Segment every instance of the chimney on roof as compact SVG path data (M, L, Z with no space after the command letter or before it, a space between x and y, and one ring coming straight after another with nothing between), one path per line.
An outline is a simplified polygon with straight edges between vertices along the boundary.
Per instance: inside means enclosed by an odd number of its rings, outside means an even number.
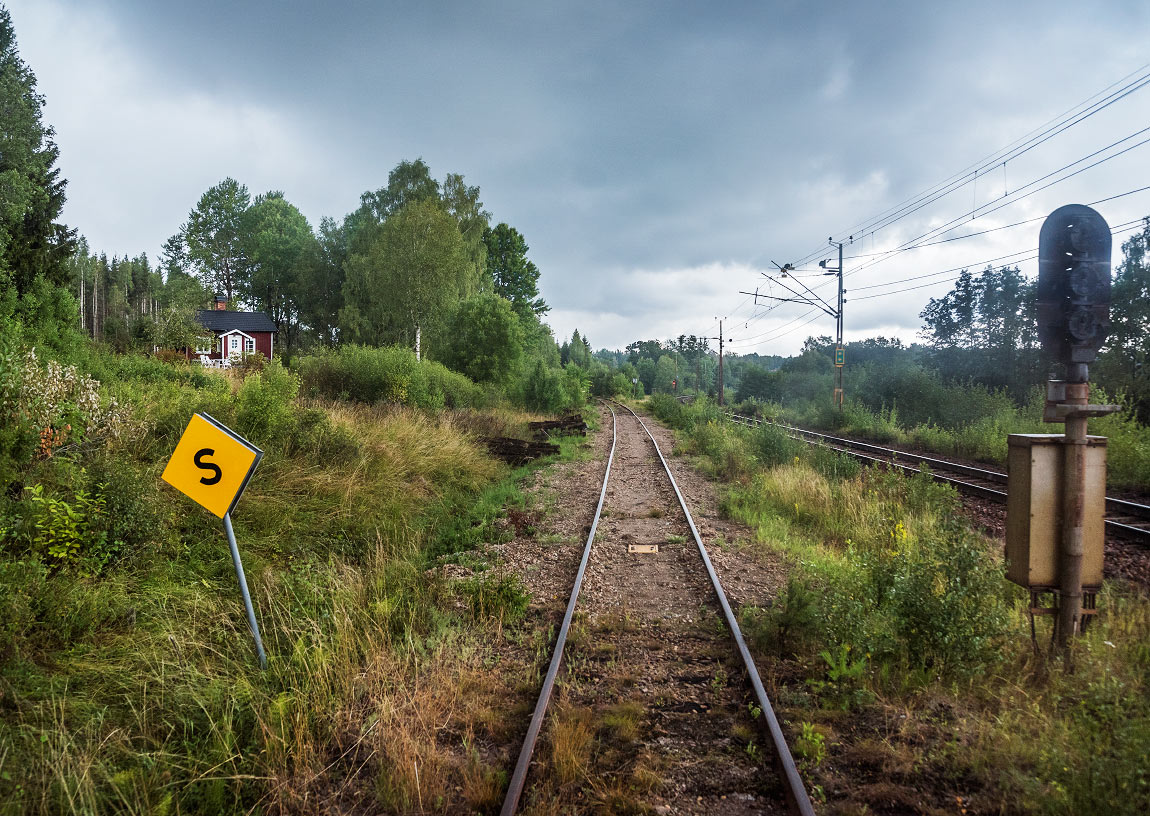
M219 311L226 311L228 303L227 299L224 295L216 294L214 300L214 310Z

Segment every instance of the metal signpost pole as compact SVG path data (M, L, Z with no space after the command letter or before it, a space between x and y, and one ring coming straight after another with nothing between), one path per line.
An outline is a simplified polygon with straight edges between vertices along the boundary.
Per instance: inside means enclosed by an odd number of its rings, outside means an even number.
M267 661L247 584L230 517L230 513L223 515L223 523L230 547L232 557L246 610L249 627L253 636L257 650L261 668L266 669Z
M161 478L222 519L246 610L249 627L254 638L261 668L266 669L267 661L232 526L230 515L263 456L263 451L205 413L195 413L181 436Z

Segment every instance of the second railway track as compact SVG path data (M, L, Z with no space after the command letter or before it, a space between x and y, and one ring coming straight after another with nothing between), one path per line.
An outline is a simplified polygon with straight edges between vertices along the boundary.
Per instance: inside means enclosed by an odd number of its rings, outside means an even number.
M949 461L939 458L808 430L779 423L771 422L795 437L807 441L826 445L868 463L895 467L906 472L918 473L927 466L933 478L951 484L961 491L1006 504L1008 475L1004 472ZM1106 529L1108 534L1115 534L1134 541L1145 547L1150 547L1150 506L1135 502L1108 496L1106 500ZM727 417L733 422L750 427L761 425L764 420L728 412Z
M614 438L599 501L544 683L505 800L502 813L571 811L624 812L635 799L657 812L727 814L774 813L814 814L758 674L690 512L653 436L637 415L622 407L611 410ZM587 747L594 734L602 735L593 751Z

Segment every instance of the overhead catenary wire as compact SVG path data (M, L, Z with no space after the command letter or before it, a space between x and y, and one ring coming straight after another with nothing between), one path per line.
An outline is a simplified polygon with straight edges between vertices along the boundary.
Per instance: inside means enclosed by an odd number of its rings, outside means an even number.
M978 231L973 233L945 238L924 243L919 243L900 249L883 250L876 252L845 256L843 261L876 257L884 257L892 253L911 251L980 236L1022 226L1044 220L1047 216L1043 215L1009 224ZM1150 186L1146 186L1087 203L1092 207L1111 201L1150 190Z
M962 275L958 275L951 278L896 290L851 298L852 302L882 297L931 286L955 280ZM970 264L946 270L928 275L864 287L856 287L854 291L895 285L923 278L955 271L965 271L975 266L991 263L984 261L977 264ZM1112 235L1133 231L1145 220L1140 218L1117 225L1110 230ZM1027 262L1035 259L1039 256L1037 250L1029 249L1015 254L1026 254L1026 257L1014 259L1013 263L1018 264Z
M931 230L897 247L882 253L882 257L877 257L856 267L845 273L845 277L854 276L887 260L895 255L913 248L914 243L928 237L940 234L966 220L968 213ZM1048 173L1024 186L1020 191L1093 157L1144 132L1150 131L1150 127L1147 127ZM1085 167L1080 168L1027 193L1029 195L1043 190L1136 148L1150 142L1150 137ZM977 217L982 217L1016 203L1026 197L1021 196L1006 202L994 202L995 206L985 212L979 213ZM1097 200L1092 205L1144 191L1149 188L1145 187ZM816 290L822 287L814 286Z
M924 239L943 234L972 217L982 217L1017 203L1027 197L1057 184L1150 142L1150 137L1084 167L1079 168L1035 189L1029 189L1035 185L1117 146L1150 130L1148 126L1031 181L1016 190L1009 201L998 200L978 207L985 212L966 213L938 227L932 229L896 247L882 253L845 273L845 277L852 277L883 262L896 255L914 248L916 244ZM1145 187L1103 198L1091 204L1097 204L1145 191ZM819 290L821 286L815 285L812 289ZM1024 196L1022 191L1029 190Z
M997 257L900 280L862 287L855 287L852 291L878 288L937 277L945 274L959 272L951 277L934 280L895 290L850 298L850 302L855 302L884 297L939 285L957 280L961 276L961 272L973 268L1012 258L1011 264L1019 264L1031 261L1038 257L1038 252L1032 248ZM733 344L741 348L756 347L791 334L808 325L823 316L816 309L812 309L777 328L752 338L744 338L742 342ZM1145 218L1138 218L1110 228L1112 235L1132 232L1136 230L1145 222ZM811 318L792 328L786 328L807 316ZM1015 258L1018 254L1026 257Z
M1150 63L1147 63L1013 142L906 200L862 221L841 234L849 236L871 234L902 219L942 197L936 193L948 194L972 182L985 170L996 168L1032 149L1096 114L1150 83ZM821 246L794 262L798 266L816 259L824 250ZM1119 85L1118 91L1107 93Z
M1079 168L1034 189L1029 188L1102 153L1120 144L1150 131L1150 126L1146 127L1029 182L1012 194L1009 201L999 200L982 205L920 235L890 250L888 256L906 250L919 241L943 234L958 225L974 218L980 218L1017 203L1028 196L1053 186L1149 143L1149 137L1084 167ZM884 261L886 257L874 259L855 268L848 274L855 274ZM1023 195L1023 191L1030 190Z
M862 221L850 230L849 242L870 236L873 242L875 232L901 220L1002 166L1005 190L1006 165L1150 84L1150 63L1146 63L1105 88L986 157L900 203ZM934 228L893 249L845 257L869 259L865 263L844 273L851 277L902 252L948 243L1013 228L1041 220L1037 217L958 236L945 236L959 225L991 214L1127 153L1150 142L1150 138L1113 150L1150 130L1146 127L1019 186L991 202L974 206L956 219ZM798 330L819 317L816 313L811 319L789 330L774 329L728 342L737 347L759 345ZM946 270L867 286L852 287L852 291L884 288L918 280L926 280L946 274ZM745 328L766 318L784 303L778 302L756 312L744 322ZM1093 201L1091 206L1147 191L1150 187L1145 186ZM820 247L793 262L793 267L801 267L826 253L825 247ZM924 285L850 299L862 300L935 285L946 281L934 280ZM1024 250L989 261L1005 259L1027 254ZM1086 166L1078 166L1096 157L1102 157ZM832 282L812 286L817 291ZM1019 264L1030 258L1015 258ZM795 320L811 315L809 310ZM747 302L743 299L736 311Z

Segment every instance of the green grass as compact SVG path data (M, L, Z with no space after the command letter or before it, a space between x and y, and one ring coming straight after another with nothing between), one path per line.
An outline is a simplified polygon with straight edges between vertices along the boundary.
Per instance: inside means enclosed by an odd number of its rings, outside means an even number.
M905 730L930 734L928 708L939 699L961 715L946 724L946 740L930 737L902 744L893 736L885 748L921 773L965 781L988 811L1048 815L1099 811L1132 815L1150 811L1150 775L1143 760L1150 746L1150 602L1144 593L1109 582L1099 597L1100 616L1075 646L1073 673L1060 660L1033 654L1025 614L1027 595L1005 580L999 546L973 535L961 520L954 492L925 478L839 468L816 449L793 447L773 436L728 426L720 447L712 423L692 422L688 408L673 408L689 444L710 468L731 456L722 449L739 445L754 463L750 476L735 474L726 487L723 510L756 531L747 553L783 554L792 565L788 589L770 608L741 610L748 639L756 650L787 661L804 682L779 690L786 718L833 723L841 710L879 706L901 712ZM817 784L822 750L835 751L807 729L805 753L813 782ZM1050 638L1040 620L1040 638Z
M984 406L972 405L968 417L944 425L933 422L907 423L902 420L896 407L872 411L856 400L848 400L841 413L823 403L798 400L785 404L747 404L739 408L740 412L758 411L767 416L810 428L837 432L878 442L921 447L931 451L1005 465L1007 454L1007 436L1013 434L1062 433L1062 425L1042 422L1043 394L1036 392L1025 406L1016 406L1007 399L982 393ZM1136 422L1131 407L1095 388L1090 398L1093 403L1117 403L1125 406L1119 413L1090 420L1089 433L1108 438L1108 485L1122 488L1144 488L1150 484L1150 429ZM956 388L953 399L962 402L964 393Z
M32 505L20 496L0 499L0 813L204 813L312 811L327 797L358 796L384 812L405 812L459 787L465 800L486 801L499 773L445 744L438 723L454 722L462 735L477 727L478 710L459 701L476 673L489 630L520 618L529 599L518 580L490 572L456 583L433 571L439 556L496 544L507 535L504 510L525 505L520 485L529 469L511 470L491 459L474 440L471 428L523 421L500 408L491 418L400 408L298 402L298 382L278 367L241 383L219 376L169 376L160 364L135 365L112 358L101 369L117 373L103 389L131 405L142 432L120 443L28 463L18 478L75 507L80 490L98 491L109 507L93 529L115 546L100 560L83 550L63 564L47 563L34 549ZM268 671L258 668L226 542L217 520L159 481L159 474L190 414L204 409L265 447L267 454L235 514L235 529L268 655ZM564 443L565 455L576 456L575 443Z

